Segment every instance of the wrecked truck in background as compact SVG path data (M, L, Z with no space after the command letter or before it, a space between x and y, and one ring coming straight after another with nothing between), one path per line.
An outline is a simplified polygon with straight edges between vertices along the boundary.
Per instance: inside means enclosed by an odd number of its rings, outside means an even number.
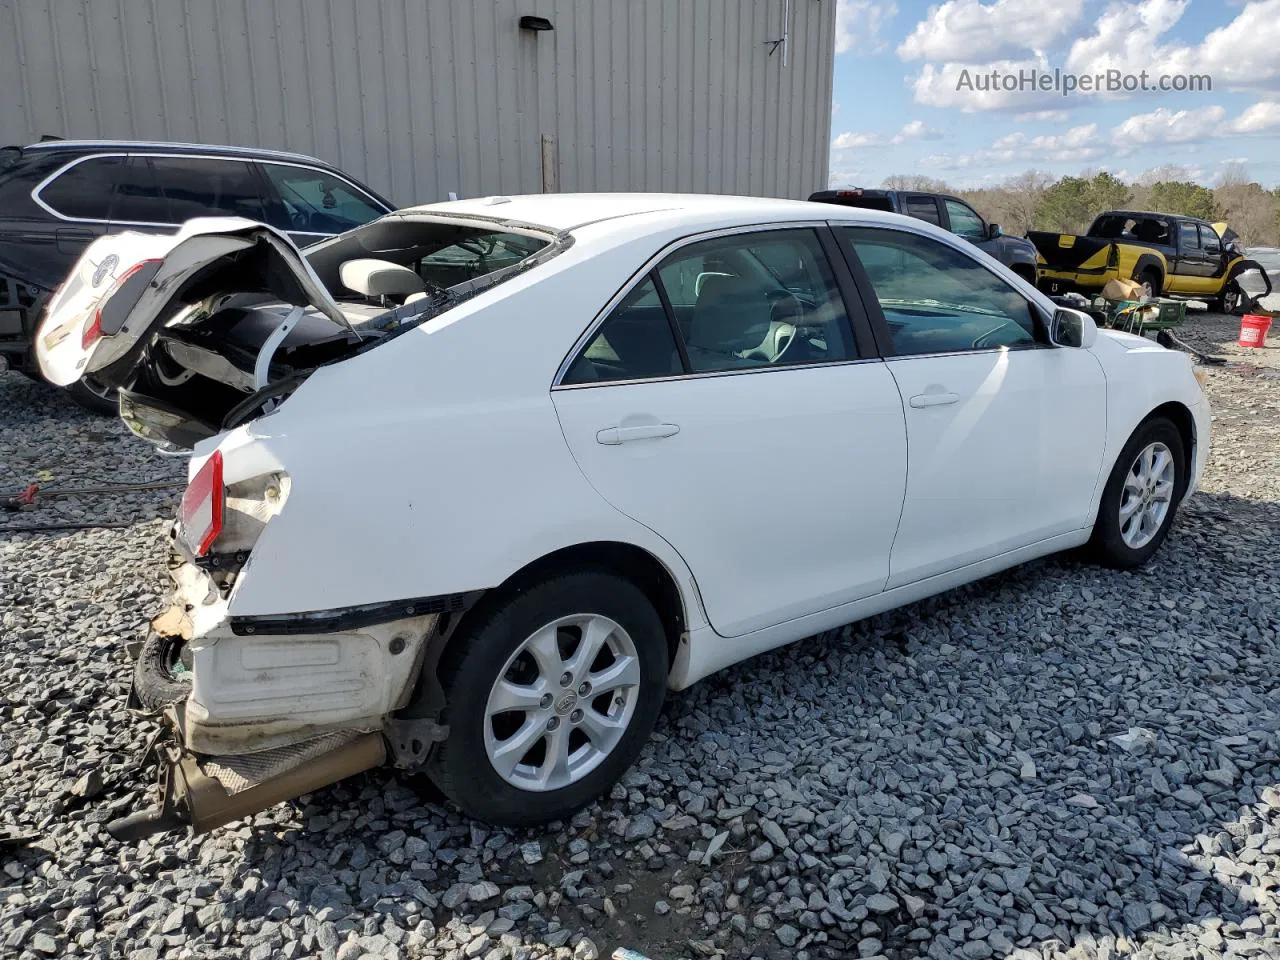
M1081 292L1094 297L1111 279L1134 280L1146 297L1167 296L1203 300L1216 312L1236 313L1246 301L1271 294L1271 280L1262 265L1249 258L1237 234L1225 223L1212 223L1185 216L1135 211L1108 211L1098 216L1084 236L1037 231L1026 234L1036 248L1040 288L1050 294ZM1246 279L1263 290L1255 294L1242 283Z

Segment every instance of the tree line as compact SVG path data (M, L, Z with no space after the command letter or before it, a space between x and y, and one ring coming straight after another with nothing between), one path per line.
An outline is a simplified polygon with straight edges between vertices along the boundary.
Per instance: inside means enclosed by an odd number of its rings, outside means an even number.
M1067 233L1083 233L1098 214L1109 209L1130 209L1192 216L1212 222L1227 221L1248 246L1280 246L1280 186L1270 191L1248 177L1245 167L1230 164L1213 188L1194 182L1183 167L1167 166L1154 169L1136 182L1125 182L1105 171L1055 178L1041 171L1027 171L996 186L977 189L951 189L944 181L913 175L895 175L885 179L884 188L948 193L964 198L989 222L999 223L1005 232L1020 236L1033 229Z

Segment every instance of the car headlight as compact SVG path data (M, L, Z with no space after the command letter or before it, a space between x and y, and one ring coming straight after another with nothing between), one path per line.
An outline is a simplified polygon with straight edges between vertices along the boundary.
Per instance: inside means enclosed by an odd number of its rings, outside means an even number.
M1205 388L1208 378L1208 372L1205 367L1197 365L1193 365L1193 375L1203 392Z

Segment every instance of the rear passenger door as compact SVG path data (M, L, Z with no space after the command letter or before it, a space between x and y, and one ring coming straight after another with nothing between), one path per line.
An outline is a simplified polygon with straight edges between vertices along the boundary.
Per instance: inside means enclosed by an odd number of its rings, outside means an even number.
M663 536L679 551L693 572L710 621L719 634L734 637L882 592L906 482L906 439L902 401L884 362L876 356L858 301L845 302L829 252L837 253L825 228L803 227L735 232L683 242L619 293L568 359L551 393L568 445L590 483L613 507Z

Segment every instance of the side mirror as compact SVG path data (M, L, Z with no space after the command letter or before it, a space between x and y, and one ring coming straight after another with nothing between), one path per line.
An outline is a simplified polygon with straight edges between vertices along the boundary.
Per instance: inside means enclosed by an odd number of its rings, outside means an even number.
M1003 235L1000 227L997 223L992 223L987 225L987 238L993 240Z
M1077 348L1090 348L1097 340L1097 327L1095 321L1088 314L1067 308L1058 307L1050 321L1049 334L1051 342L1057 346Z

